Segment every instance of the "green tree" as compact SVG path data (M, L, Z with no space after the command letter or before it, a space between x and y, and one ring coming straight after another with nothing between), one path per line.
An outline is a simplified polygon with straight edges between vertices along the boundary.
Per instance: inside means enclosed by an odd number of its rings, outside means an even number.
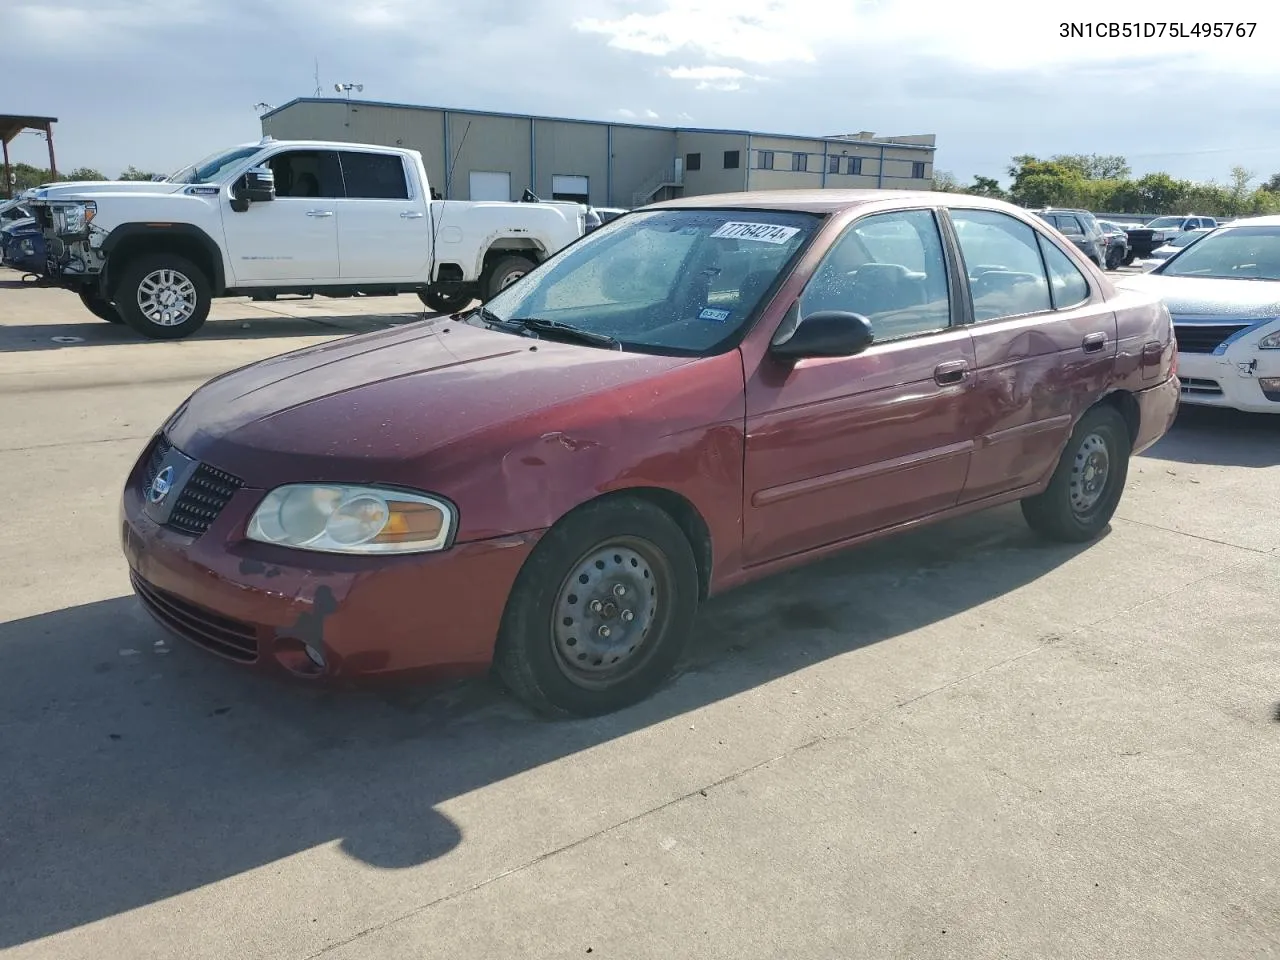
M86 167L78 167L59 179L70 181L104 181L108 179L103 173L95 169Z
M969 194L1003 200L1007 200L1009 196L996 179L982 176L974 176L974 182L966 190Z
M955 175L949 172L935 169L933 176L933 190L940 192L962 192L963 189Z
M1145 212L1161 214L1173 213L1181 206L1188 191L1188 184L1184 181L1177 181L1166 173L1152 173L1144 176L1135 182L1136 195Z
M1274 193L1280 193L1280 173L1275 173L1270 178L1265 185L1261 188Z
M1119 155L1079 154L1065 154L1052 156L1049 161L1061 164L1077 171L1082 178L1089 180L1127 180L1131 175L1131 170L1125 158Z
M1014 158L1015 164L1009 171L1014 180L1009 192L1013 201L1025 207L1070 206L1077 202L1082 190L1084 179L1078 170L1070 166L1052 161L1044 161L1028 156Z
M121 181L148 181L153 179L157 174L139 169L130 164L121 174L117 179Z

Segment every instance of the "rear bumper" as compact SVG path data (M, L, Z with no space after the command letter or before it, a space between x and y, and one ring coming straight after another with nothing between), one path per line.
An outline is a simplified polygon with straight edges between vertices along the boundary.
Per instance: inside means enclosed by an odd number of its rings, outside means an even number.
M1158 385L1138 392L1134 395L1139 407L1139 427L1132 453L1136 455L1151 447L1167 433L1176 417L1180 401L1180 386L1179 377L1175 376Z

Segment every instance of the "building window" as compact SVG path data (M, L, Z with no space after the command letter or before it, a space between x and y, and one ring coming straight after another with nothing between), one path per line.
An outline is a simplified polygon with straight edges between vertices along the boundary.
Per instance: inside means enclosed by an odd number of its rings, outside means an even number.
M833 174L837 174L840 172L839 165L840 158L837 156L831 156L828 160L828 173Z
M847 157L847 171L849 175L862 175L862 168L863 158L859 157Z
M792 166L793 171L803 172L808 170L808 153L793 153Z
M757 165L758 169L763 169L772 170L774 167L774 155L773 151L762 150L758 152L758 161Z
M686 171L696 171L700 170L701 164L701 153L688 153L686 156L686 162L685 167Z
M912 178L917 179L921 179L925 178L925 162L916 161L912 163Z
M735 169L739 168L740 162L740 152L737 150L729 150L724 152L724 169Z

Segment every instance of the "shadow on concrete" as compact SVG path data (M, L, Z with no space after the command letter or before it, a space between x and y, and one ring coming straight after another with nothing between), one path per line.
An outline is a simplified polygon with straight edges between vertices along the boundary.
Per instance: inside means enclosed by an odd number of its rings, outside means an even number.
M1161 441L1145 452L1144 456L1185 463L1262 468L1280 464L1280 404L1277 415L1243 413L1233 410L1207 407L1183 406L1173 426Z
M434 313L415 312L411 313L341 314L300 317L264 314L236 319L212 319L183 342L242 340L275 338L353 335L419 321L439 315ZM124 325L111 324L86 314L87 318L83 323L49 324L7 324L0 327L0 352L63 350L105 345L144 344L163 342L148 340Z
M265 679L167 637L128 596L0 624L0 748L6 782L0 801L0 950L159 901L336 840L349 855L379 868L406 868L440 857L466 840L457 825L436 808L456 797L758 686L814 664L948 618L1034 581L1085 548L1037 542L1014 507L979 514L865 548L716 598L704 608L681 671L652 698L626 711L584 722L539 722L487 680L445 688L339 692Z

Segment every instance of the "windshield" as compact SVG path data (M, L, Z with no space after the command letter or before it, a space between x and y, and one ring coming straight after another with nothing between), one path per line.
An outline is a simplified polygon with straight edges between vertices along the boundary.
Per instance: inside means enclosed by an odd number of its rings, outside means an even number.
M1225 227L1206 234L1178 255L1170 259L1160 273L1166 276L1263 280L1280 280L1280 227Z
M168 177L166 182L176 183L197 184L207 183L218 178L223 171L232 165L262 150L261 144L247 147L240 147L215 154L195 164L185 167Z
M1189 245L1205 235L1208 231L1189 231L1180 234L1167 242L1167 246L1181 248Z
M817 215L793 212L670 209L632 214L599 228L499 294L484 307L496 320L546 320L613 338L625 349L674 355L708 355L726 348L742 335L758 304L785 272L822 221Z
M1161 217L1148 222L1146 226L1153 229L1162 229L1177 228L1181 226L1184 218L1180 217Z

